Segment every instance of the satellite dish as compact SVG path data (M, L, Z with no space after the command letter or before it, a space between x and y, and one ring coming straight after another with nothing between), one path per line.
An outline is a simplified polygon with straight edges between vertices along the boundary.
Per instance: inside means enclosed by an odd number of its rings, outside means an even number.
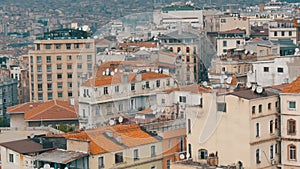
M159 73L159 71L157 70L155 70L155 73Z
M249 71L250 75L252 72L250 69Z
M50 167L51 169L50 164L45 164L43 168L46 169L50 169Z
M170 111L170 107L166 107L165 110L168 114Z
M119 123L122 123L123 121L123 117L121 115L118 119Z
M257 85L253 84L251 90L254 91L256 90L256 86Z
M102 75L105 76L105 71L104 72L103 70Z
M115 125L115 121L111 119L110 121L109 119L109 125L111 125L111 126Z
M105 75L109 75L109 71L107 71L106 70Z
M255 53L254 52L253 50L250 50L250 53L251 55Z
M118 71L117 67L114 71L114 72L118 72Z
M247 82L246 85L247 88L250 89L252 87L251 82Z
M114 74L114 72L109 73L111 74L112 77Z
M149 72L150 70L150 68L147 68L146 71Z
M256 89L256 92L260 94L263 92L263 88L260 86L259 85Z
M205 81L202 83L204 87L207 87L208 83Z
M190 159L190 154L188 152L186 155L187 160L189 157Z
M109 68L107 68L106 71L109 72Z
M185 159L185 155L184 154L180 154L179 158L182 160Z
M232 77L228 77L226 81L229 85L232 81Z
M245 50L245 54L247 55L248 54L248 50Z

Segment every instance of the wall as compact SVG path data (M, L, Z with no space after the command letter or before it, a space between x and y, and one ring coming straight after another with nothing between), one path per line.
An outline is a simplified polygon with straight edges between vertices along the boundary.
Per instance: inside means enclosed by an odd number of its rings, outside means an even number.
M12 128L16 128L23 129L29 125L27 124L29 123L25 122L24 118L24 114L10 114L10 127Z

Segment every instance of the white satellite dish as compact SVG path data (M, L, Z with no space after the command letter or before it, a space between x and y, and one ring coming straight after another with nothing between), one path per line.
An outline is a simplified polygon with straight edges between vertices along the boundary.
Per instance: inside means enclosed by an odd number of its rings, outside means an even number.
M155 70L155 73L159 73L159 71L157 70Z
M232 77L228 77L226 81L229 85L232 81Z
M190 154L188 152L186 155L187 160L188 159L190 158Z
M104 72L103 70L102 75L105 76L105 71Z
M113 76L114 74L114 72L111 72L110 75Z
M252 71L250 69L248 73L250 73L251 75Z
M50 169L51 165L50 167L50 164L45 164L43 168L46 169Z
M248 54L248 50L245 50L245 54L247 55Z
M208 83L205 81L202 83L204 87L207 87Z
M250 89L252 87L251 82L247 82L246 85L247 88Z
M147 68L146 71L149 72L150 70L150 68Z
M256 87L256 92L260 94L263 92L263 88L261 86L257 86L259 87Z
M118 72L118 71L117 67L114 71L114 72Z
M256 90L256 86L257 85L253 84L251 90L254 91Z
M185 155L184 154L180 154L179 158L182 160L185 159Z
M111 125L111 126L115 125L115 121L111 119L110 121L109 119L109 125Z
M250 54L253 55L254 53L254 51L252 50L250 50Z
M123 118L121 115L118 119L119 123L122 123L124 119Z
M109 68L107 68L106 70L108 73L109 69Z

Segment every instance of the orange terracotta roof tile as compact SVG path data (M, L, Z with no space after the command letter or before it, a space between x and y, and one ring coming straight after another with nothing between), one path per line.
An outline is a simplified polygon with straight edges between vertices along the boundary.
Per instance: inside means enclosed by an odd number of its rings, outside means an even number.
M145 109L138 112L136 113L139 114L152 114L153 112L153 111L150 107L149 109Z
M112 152L117 151L128 148L129 147L135 147L141 145L159 142L159 140L149 134L141 129L138 125L134 124L135 125L120 125L104 127L83 131L63 134L58 136L63 136L63 137L81 140L85 140L90 141L90 153L93 154L99 154L107 152ZM106 134L107 131L112 133L111 137ZM121 138L121 142L116 141L119 138Z
M152 48L156 48L157 46L157 44L153 42L139 42L135 43L119 43L119 47L125 48L127 47L134 46L139 47Z
M24 119L24 120L29 121L42 120L46 121L47 120L60 120L73 119L77 119L78 117L77 113L75 110L74 106L72 106L69 102L65 101L51 100L53 101L48 101L41 104L25 112Z
M161 50L160 49L159 54L167 55L172 57L176 57L179 55L177 54L172 52L168 52Z
M300 75L298 78L291 83L287 85L287 86L282 89L282 93L300 93Z
M102 76L87 80L86 82L81 85L84 86L106 86L114 84L118 84L122 83L122 79L123 75L127 74L128 76L128 82L136 82L136 75L138 74L134 73L130 72L131 73L122 72L118 72L113 75L106 76ZM143 80L159 79L171 77L169 75L152 72L146 72L141 74Z
M174 88L169 89L165 90L164 91L164 92L169 93L176 91L185 91L193 93L202 93L211 92L213 91L209 88L205 88L200 85L196 84L192 84L192 85L185 86Z
M8 114L19 113L24 113L44 103L42 102L28 102L26 103L20 104L13 106L7 108L7 112Z

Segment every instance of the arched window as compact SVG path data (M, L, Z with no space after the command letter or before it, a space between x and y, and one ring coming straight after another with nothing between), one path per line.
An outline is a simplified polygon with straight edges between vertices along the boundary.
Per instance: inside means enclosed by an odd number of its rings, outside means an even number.
M296 160L296 146L291 144L292 145L288 145L288 159L291 160Z
M181 50L181 48L179 47L177 47L177 52L180 52Z
M173 51L173 47L170 47L169 49L172 53Z
M198 159L207 159L208 155L208 153L206 149L199 149L198 152Z
M188 47L186 47L186 53L190 53L190 48Z

